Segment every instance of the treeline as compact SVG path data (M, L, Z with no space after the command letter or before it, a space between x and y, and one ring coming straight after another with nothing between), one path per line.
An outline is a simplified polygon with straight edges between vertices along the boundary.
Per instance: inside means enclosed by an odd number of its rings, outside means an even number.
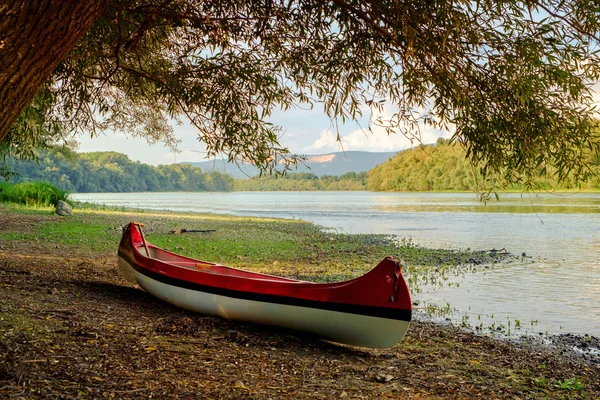
M445 191L449 190L466 191L480 190L484 184L483 179L478 169L472 166L466 156L465 150L459 144L452 144L447 140L439 138L435 145L423 145L413 149L400 152L393 158L369 171L367 182L368 189L375 191ZM537 187L544 190L577 189L600 189L600 159L593 160L597 174L595 178L582 183L568 177L564 182L558 183L550 177L541 176L535 183ZM524 189L519 185L510 185L505 189Z
M11 182L43 181L48 182L63 190L71 192L129 192L162 191L228 191L232 190L233 179L228 175L218 172L203 173L201 169L185 164L159 165L158 167L131 161L126 155L115 152L105 152L77 153L63 150L59 151L52 149L41 151L37 161L28 161L16 159L7 159L5 163L9 170L13 172Z
M353 191L366 190L367 172L349 172L339 176L334 176L326 175L318 177L313 173L300 172L302 173L290 173L284 176L265 178L249 179L245 180L239 179L234 180L234 190L239 191Z

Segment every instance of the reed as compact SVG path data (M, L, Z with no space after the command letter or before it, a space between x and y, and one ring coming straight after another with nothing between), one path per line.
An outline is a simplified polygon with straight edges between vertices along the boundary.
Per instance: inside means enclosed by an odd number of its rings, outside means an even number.
M6 182L0 184L0 201L22 204L35 207L44 207L55 206L60 199L70 204L72 202L68 197L68 193L46 182L25 182L14 184Z

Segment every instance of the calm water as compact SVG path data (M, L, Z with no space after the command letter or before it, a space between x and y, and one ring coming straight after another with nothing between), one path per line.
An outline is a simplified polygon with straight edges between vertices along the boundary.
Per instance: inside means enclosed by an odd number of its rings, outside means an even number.
M600 194L546 194L537 196L501 195L501 201L481 205L474 194L457 193L290 192L236 192L232 193L158 193L74 194L73 199L101 204L149 209L224 213L249 216L296 218L352 233L383 233L411 237L415 243L438 248L505 249L514 254L527 253L525 261L464 276L453 278L454 285L435 288L431 287L412 295L422 306L430 304L445 307L449 302L453 319L487 327L511 324L513 331L517 319L522 331L589 334L600 335Z

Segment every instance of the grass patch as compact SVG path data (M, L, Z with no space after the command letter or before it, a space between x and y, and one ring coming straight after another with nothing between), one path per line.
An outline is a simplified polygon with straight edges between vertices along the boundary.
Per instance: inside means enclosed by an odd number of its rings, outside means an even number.
M583 391L585 386L583 380L579 378L571 378L567 379L561 380L556 383L556 387L557 387L564 390L571 391L579 392Z

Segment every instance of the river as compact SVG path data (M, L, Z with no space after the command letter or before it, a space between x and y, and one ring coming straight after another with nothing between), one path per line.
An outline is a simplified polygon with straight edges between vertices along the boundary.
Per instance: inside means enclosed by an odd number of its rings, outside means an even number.
M481 204L473 193L389 193L367 192L233 192L229 193L97 193L71 195L73 199L101 204L147 209L221 213L249 216L295 218L314 222L320 225L350 233L380 233L409 237L417 244L429 247L479 250L504 249L517 256L525 253L526 257L509 265L451 278L450 285L425 287L413 296L421 308L432 305L447 312L442 317L489 331L501 328L502 332L556 334L567 333L600 335L600 193L544 194L537 195L501 194L499 200Z

